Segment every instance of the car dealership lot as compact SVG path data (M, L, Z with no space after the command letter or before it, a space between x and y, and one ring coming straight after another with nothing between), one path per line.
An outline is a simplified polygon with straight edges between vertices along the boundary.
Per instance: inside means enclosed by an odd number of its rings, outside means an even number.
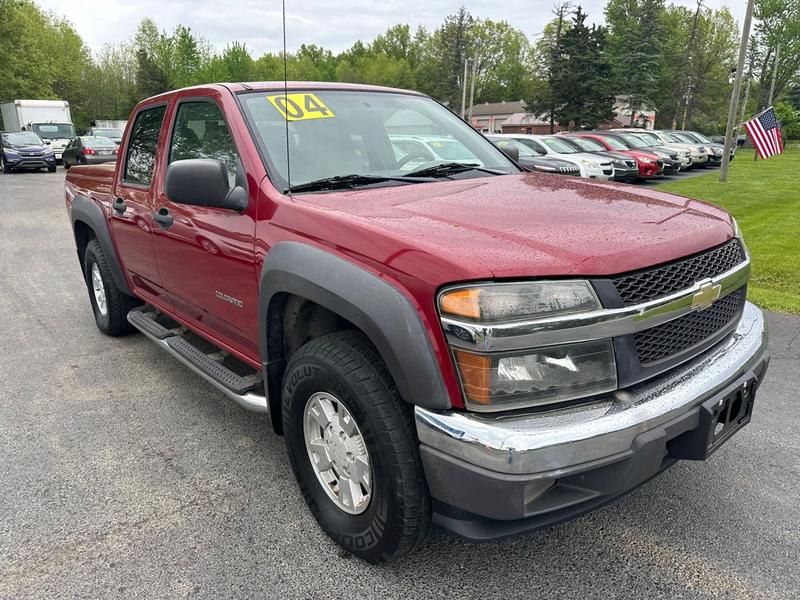
M770 313L773 361L757 402L753 421L707 463L681 463L624 498L585 517L504 542L479 546L438 531L422 551L399 563L376 567L342 555L312 520L289 469L282 439L272 435L267 418L243 412L140 335L117 340L103 336L94 326L63 205L63 168L56 172L0 175L0 329L6 336L0 348L0 491L0 597L246 597L258 595L304 598L338 596L400 598L428 597L789 598L800 596L800 428L797 395L800 384L800 318Z

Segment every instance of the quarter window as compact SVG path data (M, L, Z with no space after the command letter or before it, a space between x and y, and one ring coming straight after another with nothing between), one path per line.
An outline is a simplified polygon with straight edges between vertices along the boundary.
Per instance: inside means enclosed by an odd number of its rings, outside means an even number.
M156 156L156 150L165 110L164 106L143 110L137 115L128 147L125 167L124 180L127 182L149 186L152 180Z
M221 161L227 169L230 187L234 186L239 163L239 157L232 137L219 107L214 102L199 101L181 103L178 108L172 135L169 162L188 159L210 158Z

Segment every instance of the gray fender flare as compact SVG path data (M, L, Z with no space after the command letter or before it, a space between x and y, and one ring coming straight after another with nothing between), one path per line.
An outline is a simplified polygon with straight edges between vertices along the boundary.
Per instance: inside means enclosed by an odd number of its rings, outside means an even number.
M80 221L85 223L93 230L109 264L113 279L119 290L128 295L133 295L129 289L113 245L107 220L101 208L95 202L84 196L76 195L73 199L70 211L70 217L74 235L76 235L75 222ZM79 260L83 267L83 257L79 255ZM78 241L76 236L76 247L78 247Z
M368 337L378 350L397 386L402 398L409 403L431 409L450 409L450 399L427 332L417 311L405 295L388 283L363 268L319 248L296 242L282 242L271 248L266 255L260 276L259 315L260 349L266 377L270 375L270 361L276 358L269 356L269 344L267 338L268 313L273 297L280 293L293 294L314 302L350 321ZM266 386L276 392L281 388L279 381L277 386ZM280 398L270 398L270 403L280 402Z

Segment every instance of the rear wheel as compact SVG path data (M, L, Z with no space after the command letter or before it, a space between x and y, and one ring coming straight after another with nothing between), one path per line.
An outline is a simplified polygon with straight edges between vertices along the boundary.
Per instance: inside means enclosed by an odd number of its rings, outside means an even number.
M343 548L370 562L382 562L408 554L425 540L430 526L430 499L421 464L411 408L401 400L392 379L372 344L359 332L348 331L330 334L310 341L292 356L285 374L282 397L284 434L291 464L304 497L312 513L325 532Z
M111 336L119 336L129 334L135 329L127 322L127 314L131 309L140 304L139 300L125 294L119 289L114 281L109 265L102 248L97 240L91 240L88 244L85 252L84 265L84 274L97 327L104 333Z

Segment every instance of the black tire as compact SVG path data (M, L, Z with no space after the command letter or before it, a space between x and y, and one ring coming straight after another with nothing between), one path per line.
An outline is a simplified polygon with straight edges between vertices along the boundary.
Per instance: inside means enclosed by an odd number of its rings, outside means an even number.
M290 462L305 500L322 529L344 549L372 563L378 563L404 556L424 543L430 529L431 502L420 459L411 406L401 399L395 385L375 348L361 332L347 331L322 336L307 343L292 356L285 373L282 396L283 426ZM353 416L366 444L372 468L372 495L366 510L360 514L348 514L331 500L317 478L306 450L303 417L308 399L317 392L328 392L341 401Z
M47 169L49 173L55 173L57 169L56 165L51 167L48 167Z
M7 165L4 157L0 155L0 171L1 171L5 174L11 173L12 171Z
M126 318L129 311L141 303L138 299L129 296L120 291L113 279L109 265L99 242L95 239L88 242L84 257L84 275L96 324L103 333L114 337L128 334L136 330L129 323ZM92 267L95 263L97 265L102 281L106 299L106 311L104 315L98 306L92 283Z
M65 159L63 162L63 166L65 170L69 170L70 166L70 165Z

